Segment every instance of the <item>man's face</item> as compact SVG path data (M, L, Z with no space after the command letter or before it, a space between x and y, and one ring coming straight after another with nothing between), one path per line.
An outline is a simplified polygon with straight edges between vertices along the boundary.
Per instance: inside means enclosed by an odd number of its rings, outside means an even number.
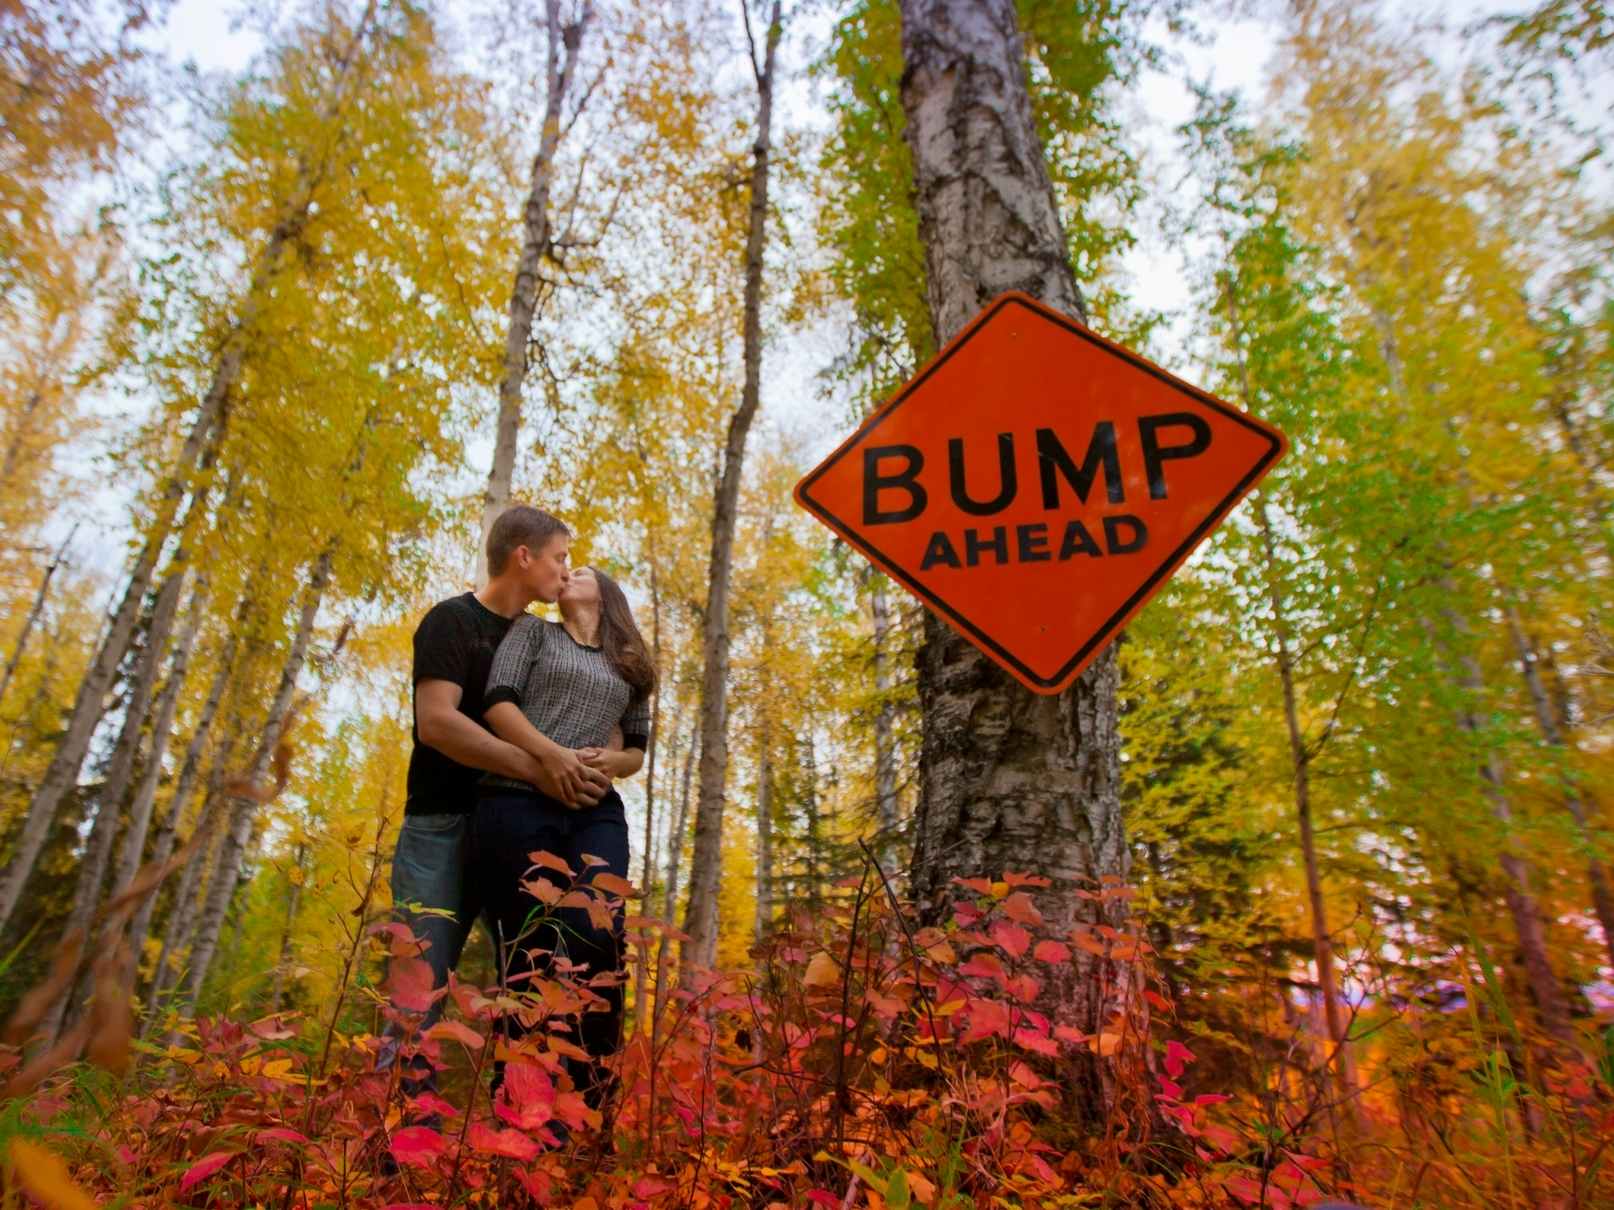
M548 603L554 603L566 585L569 577L568 567L570 535L560 534L552 537L537 549L526 547L518 548L517 555L521 562L523 584L536 599Z

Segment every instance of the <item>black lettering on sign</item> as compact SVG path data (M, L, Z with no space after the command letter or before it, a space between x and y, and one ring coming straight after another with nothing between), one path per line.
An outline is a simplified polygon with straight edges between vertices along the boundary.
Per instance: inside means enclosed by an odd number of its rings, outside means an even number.
M938 563L953 568L960 568L960 561L955 549L944 531L936 531L930 538L921 562L920 571L926 571Z
M962 438L950 438L949 443L949 462L951 495L954 502L963 512L979 516L990 515L1005 509L1014 499L1017 489L1013 435L1001 432L997 438L1000 485L999 495L988 501L978 501L968 496L964 463L964 443Z
M1108 420L1096 423L1082 464L1078 467L1053 430L1045 428L1036 429L1036 443L1044 509L1054 510L1059 507L1058 476L1062 476L1074 490L1079 500L1085 505L1095 477L1103 469L1107 498L1113 504L1124 503L1124 491L1114 424Z
M1041 523L1019 525L1016 529L1017 545L1017 554L1020 562L1038 562L1051 560L1051 554L1047 548L1048 538L1046 524Z
M1102 521L1109 555L1134 553L1147 543L1147 530L1143 522L1136 516L1123 514L1105 517ZM1129 527L1132 532L1127 538L1122 536L1123 527Z
M863 499L863 524L870 525L899 523L913 520L923 512L928 502L927 493L917 478L924 465L923 453L909 444L865 448L864 454ZM908 505L894 510L882 511L879 506L879 495L882 490L907 492ZM883 459L905 459L905 467L895 473L882 474L878 466Z
M1059 554L1060 561L1064 561L1078 554L1094 556L1101 556L1103 552L1080 521L1073 520L1068 522Z
M980 539L976 530L967 528L964 532L966 564L971 567L977 566L982 552L988 550L995 554L997 564L1002 565L1008 561L1008 545L1006 528L1001 526L993 529L991 538L984 541Z
M1161 415L1141 417L1138 423L1151 499L1167 499L1167 491L1163 466L1165 460L1191 458L1203 453L1211 443L1211 430L1203 419L1190 413L1173 413ZM1168 427L1187 427L1193 435L1186 444L1161 445L1158 433Z

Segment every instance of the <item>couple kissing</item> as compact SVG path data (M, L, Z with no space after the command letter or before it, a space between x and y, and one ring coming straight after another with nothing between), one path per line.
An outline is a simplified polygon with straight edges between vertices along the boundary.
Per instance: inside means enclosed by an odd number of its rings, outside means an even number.
M625 879L629 868L628 826L614 780L638 773L645 756L655 669L621 587L597 568L569 566L571 532L557 517L536 508L517 504L496 517L485 544L489 577L483 588L439 602L422 619L413 639L414 724L405 814L393 860L391 887L399 918L412 927L439 990L457 964L476 918L483 919L506 979L525 987L525 979L548 970L558 953L591 974L621 971L624 953L620 912L610 928L599 928L581 908L562 908L523 936L534 899L521 888L534 852L546 851L564 859L584 883L601 869ZM624 992L620 980L599 990L610 1010L582 1013L574 1040L590 1058L567 1061L574 1084L592 1108L599 1108L609 1088L604 1062L619 1046ZM406 1093L416 1095L433 1087L432 1069L418 1055L401 1081ZM399 1030L390 1026L378 1065L384 1069L397 1061ZM532 603L558 604L561 620L555 623L526 612ZM419 1025L428 1029L442 1013L439 997ZM521 1031L515 1019L506 1019L507 1037ZM584 863L585 853L605 863Z

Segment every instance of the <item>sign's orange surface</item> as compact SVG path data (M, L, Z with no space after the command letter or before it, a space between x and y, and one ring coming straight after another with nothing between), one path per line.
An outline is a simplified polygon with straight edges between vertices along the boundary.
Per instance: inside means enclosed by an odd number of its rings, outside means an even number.
M993 300L947 347L796 487L796 499L1036 693L1057 693L1066 688L1281 456L1287 444L1278 430L1192 386L1025 295L1010 293Z

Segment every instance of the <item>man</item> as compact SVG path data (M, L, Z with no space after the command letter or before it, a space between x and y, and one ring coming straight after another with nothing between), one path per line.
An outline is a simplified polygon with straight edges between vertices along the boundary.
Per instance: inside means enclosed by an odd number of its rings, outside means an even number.
M405 814L393 860L391 884L394 905L425 947L435 990L446 984L448 972L457 965L472 925L482 906L480 892L463 877L468 827L474 813L483 771L519 779L574 807L593 806L611 787L605 774L584 764L575 751L551 744L539 758L496 737L483 724L483 696L494 654L511 623L534 601L553 603L567 583L570 533L558 518L530 506L516 505L496 517L487 541L488 582L482 589L440 602L425 615L413 637L414 725ZM396 1060L397 1040L391 1028L378 1065L385 1070ZM406 1090L415 1094L433 1085L429 1071L405 1081ZM441 998L426 1014L420 1028L429 1028L442 1013Z

